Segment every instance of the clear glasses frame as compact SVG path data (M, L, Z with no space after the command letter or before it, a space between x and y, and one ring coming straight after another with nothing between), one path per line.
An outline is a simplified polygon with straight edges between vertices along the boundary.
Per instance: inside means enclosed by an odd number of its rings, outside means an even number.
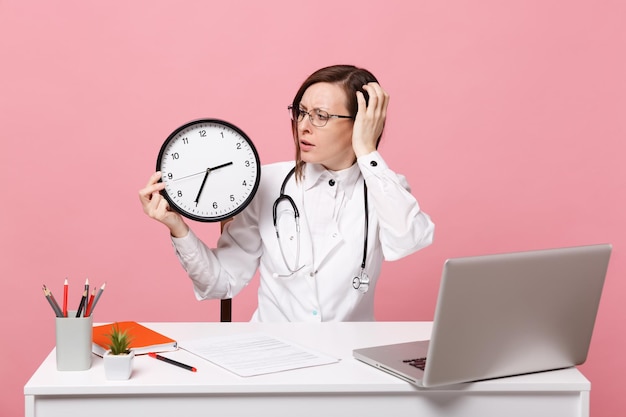
M289 105L288 108L290 115L292 121L297 121L298 123L303 120L305 115L308 116L310 121L313 126L319 127L323 127L327 124L329 120L333 118L338 119L354 119L353 116L330 114L324 110L318 109L312 109L311 111L307 111L298 107L294 107L293 105Z

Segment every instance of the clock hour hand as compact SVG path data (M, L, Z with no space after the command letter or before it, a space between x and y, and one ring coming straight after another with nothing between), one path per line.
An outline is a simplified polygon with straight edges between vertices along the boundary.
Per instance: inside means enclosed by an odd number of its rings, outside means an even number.
M210 168L208 169L211 171L219 169L233 164L232 160L231 162L224 163L220 165Z

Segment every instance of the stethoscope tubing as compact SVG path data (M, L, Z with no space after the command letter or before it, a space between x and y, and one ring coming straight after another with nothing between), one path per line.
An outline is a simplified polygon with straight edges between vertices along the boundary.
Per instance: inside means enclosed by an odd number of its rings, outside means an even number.
M298 267L300 250L300 213L292 197L285 193L285 189L288 182L295 172L295 166L288 172L281 185L279 197L274 201L273 208L273 222L279 247L284 264L291 274L297 273L303 266ZM287 261L281 243L280 236L277 224L277 211L278 205L283 201L287 201L292 207L294 214L294 220L296 225L297 243L297 251L295 269L290 266ZM354 288L363 292L367 292L369 285L369 279L365 272L365 268L367 259L369 220L369 214L367 186L364 180L363 186L364 198L364 234L363 255L361 265L361 273L353 278L352 283ZM274 276L284 276L282 275L274 274Z

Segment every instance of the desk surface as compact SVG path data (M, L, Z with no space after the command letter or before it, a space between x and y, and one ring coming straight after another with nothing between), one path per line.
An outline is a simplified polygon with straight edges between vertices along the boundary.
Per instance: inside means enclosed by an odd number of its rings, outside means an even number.
M416 387L353 359L352 348L425 339L429 338L432 322L376 322L368 323L275 324L271 323L142 323L177 340L232 334L239 332L259 331L289 340L341 359L339 363L245 378L235 375L183 350L163 354L196 367L199 372L193 373L155 360L145 355L136 356L131 380L120 382L107 381L104 376L102 359L94 355L91 370L82 372L56 372L55 354L54 349L26 385L24 390L25 394L116 393L231 392L257 392L274 391L278 388L286 390L311 391L413 391ZM542 373L455 386L442 389L485 390L545 390L548 383L549 389L561 391L589 389L589 381L575 368L554 372Z
M133 374L128 381L109 381L105 379L102 359L94 355L91 370L60 372L56 370L54 349L24 387L28 415L46 415L41 412L35 413L37 401L60 397L131 397L192 395L227 396L275 394L290 396L318 396L324 393L345 394L411 395L442 393L458 395L464 393L529 393L568 395L578 399L583 392L582 408L587 407L590 382L575 368L513 377L427 390L418 388L402 380L355 360L352 356L352 348L428 339L433 325L429 322L370 322L366 323L320 323L316 324L298 323L281 324L275 323L142 323L177 340L259 331L297 343L340 359L339 363L251 377L241 377L234 374L183 350L163 354L196 367L198 372L190 372L143 355L135 357Z

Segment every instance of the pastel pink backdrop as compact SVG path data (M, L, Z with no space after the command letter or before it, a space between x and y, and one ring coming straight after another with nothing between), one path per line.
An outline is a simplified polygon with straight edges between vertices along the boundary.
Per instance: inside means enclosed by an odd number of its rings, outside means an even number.
M23 415L23 386L54 345L54 319L40 289L45 282L60 299L64 277L71 281L70 298L76 305L84 279L108 286L95 314L95 321L218 321L218 302L195 302L190 283L174 257L165 228L144 216L136 194L152 173L160 144L175 127L197 117L218 117L239 125L255 141L264 163L293 158L286 106L305 77L321 66L348 62L371 69L391 96L388 124L381 151L392 167L408 178L422 206L437 223L435 244L411 257L385 265L376 303L377 320L432 320L442 263L447 257L607 242L615 245L588 361L581 369L592 382L592 416L613 416L626 411L626 400L621 391L625 359L624 315L626 222L624 143L626 128L625 3L614 1L366 1L264 2L154 1L120 2L4 0L0 2L0 102L2 202L0 352L0 416ZM247 321L255 308L256 280L234 302L234 320ZM194 229L210 244L218 237L218 225L193 224Z

